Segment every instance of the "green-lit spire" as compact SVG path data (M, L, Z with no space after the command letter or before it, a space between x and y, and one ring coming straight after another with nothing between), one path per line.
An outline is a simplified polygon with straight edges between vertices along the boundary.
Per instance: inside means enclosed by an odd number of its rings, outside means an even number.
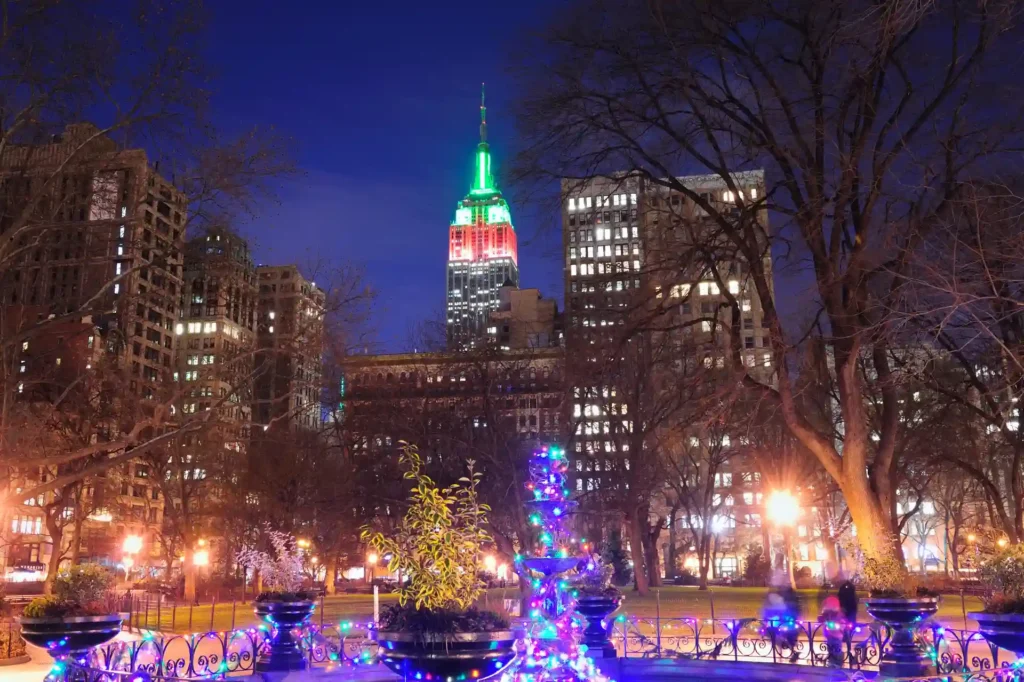
M491 171L491 160L487 138L487 131L485 97L485 84L482 83L480 111L481 115L480 138L476 153L474 179L471 193L480 194L495 192L496 188Z

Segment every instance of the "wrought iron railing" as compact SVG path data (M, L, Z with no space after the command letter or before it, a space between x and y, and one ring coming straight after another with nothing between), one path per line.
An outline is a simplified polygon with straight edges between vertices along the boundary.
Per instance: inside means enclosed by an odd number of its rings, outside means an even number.
M620 656L769 662L789 665L828 666L845 670L849 675L876 669L890 633L877 622L846 628L833 623L752 619L644 619L619 617L612 626L612 639ZM267 639L267 631L258 627L238 630L177 635L146 634L141 640L114 643L95 649L86 660L69 663L62 675L64 682L134 682L140 670L146 678L166 681L217 678L251 674L256 660ZM978 632L947 628L932 623L922 628L922 638L930 645L939 674L968 682L977 677L979 681L1000 682L1021 676L1014 654L990 645ZM308 627L301 640L311 664L354 666L375 662L376 645L370 640L367 624L342 623L336 626Z
M619 617L612 626L612 639L621 657L657 657L768 662L871 670L877 667L890 634L883 624L872 623L846 627L836 623L809 621L784 622L751 618L741 619L644 619ZM1016 655L989 644L979 632L946 628L937 624L928 624L921 629L921 636L930 646L938 671L947 673L999 669L1014 663Z
M256 659L268 640L268 632L261 627L223 632L212 632L183 635L163 635L148 633L140 640L113 643L94 649L85 660L69 662L58 676L65 682L133 682L137 679L168 680L223 679L227 677L252 674ZM312 625L303 632L302 644L311 664L354 665L374 662L373 652L377 647L369 641L366 628L347 623L320 628Z

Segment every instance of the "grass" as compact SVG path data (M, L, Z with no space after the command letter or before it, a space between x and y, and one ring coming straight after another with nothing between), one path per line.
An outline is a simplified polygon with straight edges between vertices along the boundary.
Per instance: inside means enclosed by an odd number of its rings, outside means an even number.
M654 590L645 598L627 590L622 612L629 616L643 618L710 618L741 618L759 616L767 594L766 588L722 587L702 592L692 587L667 586ZM241 602L217 604L215 608L208 604L191 607L168 608L162 604L158 620L155 600L151 600L148 615L145 609L133 615L133 626L178 633L220 631L251 626L257 623L250 604ZM344 621L368 621L373 616L373 603L371 595L337 595L324 598L322 611L319 607L314 622L328 624ZM965 628L960 596L947 594L942 600L936 618L949 628ZM488 590L479 602L482 607L500 610L503 606L503 599L517 599L519 592L514 588ZM817 590L804 590L800 592L804 618L816 618L820 610L819 599L825 596ZM965 597L965 611L980 610L981 602L975 597ZM396 603L395 595L383 594L380 598L381 606ZM861 619L870 621L861 604ZM969 630L977 625L969 619L966 624Z

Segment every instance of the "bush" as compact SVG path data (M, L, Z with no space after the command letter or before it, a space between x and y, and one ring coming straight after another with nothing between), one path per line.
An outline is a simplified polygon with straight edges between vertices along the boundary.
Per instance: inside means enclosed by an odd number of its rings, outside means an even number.
M23 615L30 618L56 618L80 616L106 615L116 610L110 599L110 591L115 578L104 568L95 564L83 564L63 570L54 581L52 595L35 599L24 608Z
M985 612L996 614L1024 613L1024 545L1016 544L1007 547L983 562L980 568L980 576L983 584L989 585L989 590L983 598Z
M70 601L76 601L83 604L104 600L113 586L114 578L108 570L96 564L81 564L61 571L55 580L53 586L53 596L61 600Z
M447 634L500 631L508 629L510 625L508 618L495 612L479 610L474 607L461 611L442 609L424 610L401 604L387 607L381 612L380 631Z
M622 546L621 541L617 535L613 535L611 539L607 544L601 554L602 561L607 564L612 566L613 570L611 580L612 584L619 586L625 586L629 584L633 581L633 571L629 564L629 558Z
M310 601L315 601L318 596L316 592L300 590L296 591L282 591L277 590L262 592L255 598L255 602L278 602L283 603L287 602Z

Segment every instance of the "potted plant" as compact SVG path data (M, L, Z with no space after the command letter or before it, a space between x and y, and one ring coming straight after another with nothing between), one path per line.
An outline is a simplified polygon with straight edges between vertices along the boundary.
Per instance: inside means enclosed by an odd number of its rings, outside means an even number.
M404 478L413 482L409 508L391 537L364 527L361 535L377 553L388 561L388 570L406 576L408 580L397 590L399 603L383 611L376 635L382 662L405 679L483 679L499 673L515 658L515 637L504 615L472 608L484 588L478 572L482 546L492 541L483 527L489 507L478 502L477 489L479 474L473 471L473 461L468 461L469 476L448 487L440 488L423 471L422 460L415 446L404 443L399 462L406 468Z
M587 645L589 654L615 658L616 652L608 637L608 631L604 621L612 613L619 608L623 596L611 583L613 567L600 561L599 557L595 556L589 560L581 573L573 583L573 595L576 601L576 611L587 619L588 624L583 634L583 643Z
M916 581L909 577L898 559L892 558L885 559L868 558L864 565L864 580L869 590L869 597L865 602L866 612L889 628L891 635L888 645L883 653L880 665L881 675L889 677L919 677L933 674L934 665L926 647L916 636L920 624L935 614L938 608L938 598L926 590L918 588Z
M984 611L968 614L979 623L979 630L991 644L1015 652L1019 656L1024 655L1024 544L1015 544L1007 547L982 563L980 567L981 582L989 588L983 598Z
M124 615L117 612L116 603L111 594L114 578L105 568L94 564L85 564L71 567L63 571L55 578L51 595L35 599L26 606L20 619L22 637L30 644L45 649L55 660L54 673L62 672L68 657L79 658L88 650L111 641L120 631Z
M256 672L280 672L306 669L308 662L300 646L301 638L295 637L293 631L306 625L314 612L316 596L313 592L302 590L302 560L295 542L288 534L267 528L265 532L273 553L253 548L246 548L239 552L238 559L241 565L259 572L264 585L268 588L257 596L253 604L255 614L274 628L266 647L261 650L254 667Z

